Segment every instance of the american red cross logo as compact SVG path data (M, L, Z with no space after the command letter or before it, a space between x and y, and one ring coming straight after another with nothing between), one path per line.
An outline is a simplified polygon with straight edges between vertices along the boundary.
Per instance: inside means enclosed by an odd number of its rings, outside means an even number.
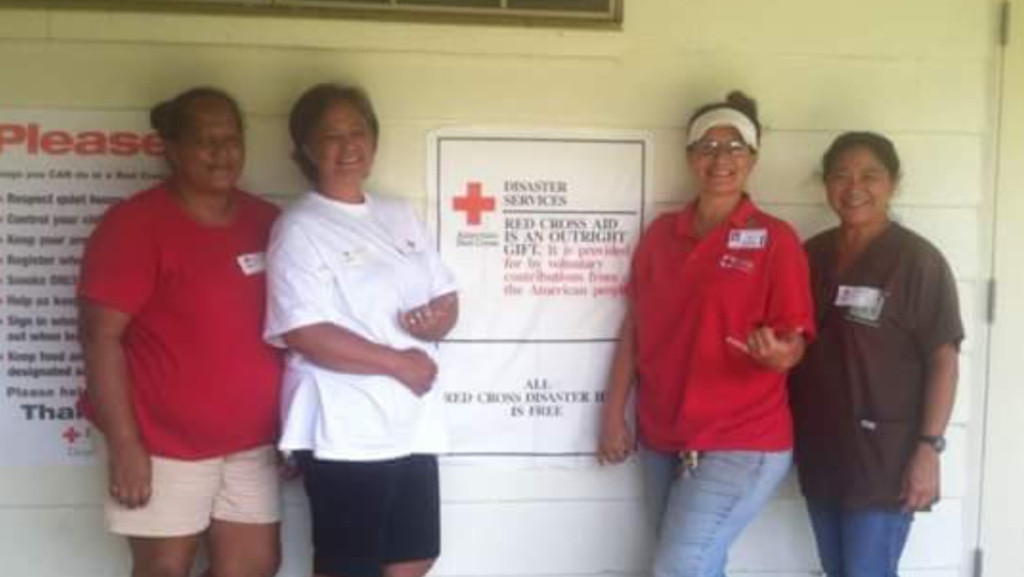
M74 426L69 426L61 435L69 444L73 444L81 435Z
M482 184L478 182L469 182L467 185L466 196L453 197L453 209L456 211L465 212L467 225L480 225L482 213L494 211L496 205L495 198L483 196L482 191Z

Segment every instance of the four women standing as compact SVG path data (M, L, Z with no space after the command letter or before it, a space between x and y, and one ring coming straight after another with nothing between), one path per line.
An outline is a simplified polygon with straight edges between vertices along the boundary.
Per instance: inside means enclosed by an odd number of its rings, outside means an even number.
M958 346L963 337L952 274L938 250L889 218L889 204L899 177L899 161L891 142L877 134L849 133L836 140L823 159L828 200L842 224L807 242L810 267L792 228L755 207L745 190L761 144L754 101L736 93L699 109L688 123L686 160L700 193L686 208L652 222L634 253L627 308L609 382L599 449L602 462L620 463L635 446L624 416L628 397L635 388L641 453L659 536L653 573L659 577L721 577L729 547L770 498L792 462L793 432L785 374L809 352L792 379L799 470L824 568L831 577L894 576L913 512L929 507L938 496L938 458L955 391ZM261 343L264 248L276 209L235 188L244 153L240 113L233 99L216 90L196 88L153 110L154 125L164 140L173 177L111 210L88 244L79 291L92 418L104 433L110 461L108 519L113 531L129 535L137 573L186 574L202 533L210 537L214 575L271 575L279 562L277 492L274 453L279 368L276 353ZM454 281L409 207L364 191L380 135L370 98L357 88L326 84L307 90L294 106L288 121L297 165L314 186L279 218L270 241L265 339L290 353L283 386L281 449L297 453L312 511L315 574L342 577L422 577L440 550L437 454L445 448L436 343L453 328L459 310Z

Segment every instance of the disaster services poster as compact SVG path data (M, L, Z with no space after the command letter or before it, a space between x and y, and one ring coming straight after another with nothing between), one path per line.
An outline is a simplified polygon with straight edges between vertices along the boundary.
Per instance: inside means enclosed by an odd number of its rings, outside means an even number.
M451 425L451 455L472 458L511 456L543 459L549 457L585 457L595 451L603 392L622 315L630 258L649 212L652 140L645 134L610 132L595 133L521 132L450 129L430 134L428 163L432 224L442 260L453 270L460 284L460 319L443 345L447 418Z

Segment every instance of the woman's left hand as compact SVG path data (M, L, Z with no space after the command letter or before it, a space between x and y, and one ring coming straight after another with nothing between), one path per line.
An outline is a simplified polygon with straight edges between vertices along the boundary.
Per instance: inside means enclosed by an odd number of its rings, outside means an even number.
M456 293L448 293L435 298L426 304L406 311L399 312L398 323L407 333L420 340L430 342L436 342L442 339L451 329L454 325L458 314L458 299Z
M771 327L761 327L749 333L745 345L745 350L755 361L767 368L777 372L785 372L797 364L802 357L805 349L805 340L801 332L794 331L777 335L775 330Z
M926 510L937 502L940 490L940 477L939 456L932 448L924 444L919 444L904 471L900 496L903 512Z

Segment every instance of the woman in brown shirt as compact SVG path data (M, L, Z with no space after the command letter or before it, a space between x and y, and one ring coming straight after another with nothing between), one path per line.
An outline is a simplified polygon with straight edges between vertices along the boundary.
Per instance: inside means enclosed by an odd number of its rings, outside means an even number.
M877 133L857 132L840 135L823 156L823 170L828 202L841 224L807 241L819 335L790 379L796 432L795 457L823 568L830 577L895 577L914 512L927 510L939 499L939 456L945 445L944 432L952 410L958 373L958 352L964 333L959 313L955 281L943 255L925 239L892 220L889 207L900 177L900 162L892 142Z

